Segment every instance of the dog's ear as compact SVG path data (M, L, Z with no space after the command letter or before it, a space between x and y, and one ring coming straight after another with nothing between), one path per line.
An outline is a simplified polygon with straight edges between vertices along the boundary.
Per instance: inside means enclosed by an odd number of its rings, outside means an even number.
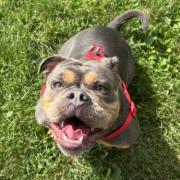
M107 67L114 71L118 70L118 66L119 58L117 56L113 56L113 57L104 58L102 59L102 63L104 63L106 67Z
M41 73L42 73L47 76L55 67L57 64L63 62L65 59L66 61L66 58L61 56L62 55L54 55L52 56L51 56L43 60L42 61L39 66L38 72Z

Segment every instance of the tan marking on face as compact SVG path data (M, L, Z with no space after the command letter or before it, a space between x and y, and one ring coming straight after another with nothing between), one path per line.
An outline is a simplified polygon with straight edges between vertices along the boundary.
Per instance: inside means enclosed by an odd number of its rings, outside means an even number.
M66 70L63 75L63 81L68 84L70 84L74 82L76 74L72 71L70 70Z
M48 96L43 96L42 99L42 105L43 109L46 113L47 116L51 122L55 122L57 121L53 119L56 119L54 117L55 113L54 112L54 108L52 108L53 104L53 100L54 101L52 97Z
M101 106L105 111L107 119L106 120L107 122L106 123L110 125L111 125L111 123L117 119L119 115L120 108L120 104L118 99L116 102L115 100L115 102L111 104L101 103Z
M91 85L96 81L97 75L95 72L91 71L90 71L86 73L84 77L84 83L88 85Z
M42 105L44 110L50 109L49 108L53 100L52 97L48 96L43 96L42 99Z
M64 110L62 109L63 108L59 109L60 102L61 103L64 98L64 96L67 90L64 90L55 96L54 97L50 96L45 96L44 94L41 99L42 107L47 116L49 121L52 122L56 123L60 117L60 110L61 110L62 111Z
M110 124L113 120L117 120L116 119L119 115L120 107L120 103L118 99L114 102L110 104L108 103L103 102L105 101L100 101L99 98L96 102L96 105L102 109L103 109L106 114L106 121L108 121L107 123L109 122Z

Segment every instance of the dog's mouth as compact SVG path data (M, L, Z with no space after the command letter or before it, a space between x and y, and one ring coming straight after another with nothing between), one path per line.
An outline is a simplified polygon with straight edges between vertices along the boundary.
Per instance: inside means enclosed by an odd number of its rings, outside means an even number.
M64 147L71 148L79 147L87 143L93 139L95 141L98 136L99 133L100 135L103 129L90 127L81 120L75 116L72 117L65 120L60 123L51 123L50 126L53 132L54 136L54 138L57 142L59 144Z

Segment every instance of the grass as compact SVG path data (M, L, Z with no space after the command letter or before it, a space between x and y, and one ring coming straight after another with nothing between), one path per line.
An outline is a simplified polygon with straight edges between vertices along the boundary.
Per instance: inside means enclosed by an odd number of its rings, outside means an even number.
M0 0L0 78L0 179L4 180L9 179L59 179L74 180L79 179L108 180L142 180L149 180L153 179L164 180L173 180L180 179L180 165L179 161L180 153L179 151L180 147L179 141L180 137L180 95L179 91L180 85L180 62L178 38L180 25L180 20L178 11L180 7L178 0L170 1L166 0L150 1L126 0L122 1L118 0L106 0L102 1L94 0L79 0L75 1L55 0L36 0L26 1ZM131 86L131 93L138 107L138 114L142 130L141 136L135 145L129 149L120 151L113 149L107 149L98 145L89 153L77 159L73 160L63 156L59 153L55 144L47 134L45 130L36 123L34 115L34 107L39 96L39 93L43 79L38 77L37 70L39 62L45 57L56 52L63 43L70 37L77 32L88 27L105 24L112 20L115 16L128 9L142 9L150 15L150 27L147 33L143 33L140 27L138 20L132 20L124 25L121 31L132 47L136 61L136 75Z

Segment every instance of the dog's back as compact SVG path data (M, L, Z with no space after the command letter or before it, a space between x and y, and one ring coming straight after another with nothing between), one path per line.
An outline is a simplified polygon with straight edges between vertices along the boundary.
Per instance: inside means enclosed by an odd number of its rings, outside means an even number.
M92 44L97 43L101 45L104 49L105 53L105 57L110 57L117 56L119 59L119 67L118 71L123 80L128 86L131 81L134 73L134 63L132 53L130 48L125 40L120 34L118 31L117 31L126 20L131 18L136 17L140 18L142 25L143 30L146 30L148 26L148 17L143 13L139 11L135 10L130 10L132 11L127 11L121 15L117 17L112 21L105 26L100 26L86 29L82 31L81 31L68 40L62 47L58 53L67 57L78 59L82 59L84 57L88 50L92 45Z

